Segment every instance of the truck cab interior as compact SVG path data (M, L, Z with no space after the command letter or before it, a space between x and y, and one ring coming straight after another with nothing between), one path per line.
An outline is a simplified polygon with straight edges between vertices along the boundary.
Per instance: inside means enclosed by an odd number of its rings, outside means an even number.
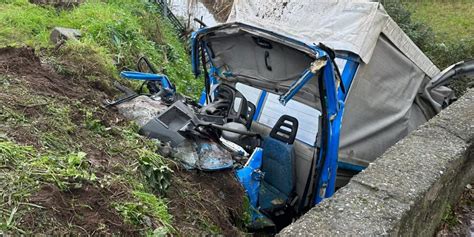
M284 106L281 102L281 96L289 91L315 59L314 52L297 42L280 38L267 32L254 30L250 27L232 26L201 33L194 38L193 53L193 64L196 75L203 72L206 79L206 87L200 101L203 106L203 113L209 115L220 114L226 116L246 108L247 114L242 116L250 119L243 119L240 126L235 124L236 119L222 126L248 130L258 135L260 142L248 142L246 136L227 131L222 131L222 137L244 147L251 155L257 147L262 149L261 165L258 169L262 174L255 207L259 214L269 218L278 226L283 226L313 205L316 178L315 169L321 146L323 107L322 109L318 76L306 82ZM226 93L228 87L233 88L236 93ZM222 96L221 91L226 95L239 95L233 98ZM226 112L216 112L215 108L219 108ZM338 183L342 184L345 180L343 179ZM247 144L259 144L251 146Z

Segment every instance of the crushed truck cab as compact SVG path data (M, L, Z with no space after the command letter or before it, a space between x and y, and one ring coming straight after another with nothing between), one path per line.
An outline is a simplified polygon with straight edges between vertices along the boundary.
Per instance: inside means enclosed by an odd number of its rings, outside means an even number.
M339 138L346 95L357 69L358 58L349 52L336 53L324 45L310 45L281 35L240 23L231 23L214 27L201 29L192 36L192 57L193 71L197 77L204 72L205 86L200 102L204 107L211 107L219 93L219 88L224 85L234 88L246 98L246 106L255 107L251 125L248 130L257 133L262 136L261 166L252 172L263 172L259 189L267 189L260 191L258 197L250 197L257 200L254 207L268 213L270 209L275 209L274 203L282 199L282 203L296 213L316 204L334 193L336 184ZM339 70L336 60L344 60L345 64L344 69ZM231 140L244 148L246 144L239 144L243 139ZM353 171L360 171L361 167Z

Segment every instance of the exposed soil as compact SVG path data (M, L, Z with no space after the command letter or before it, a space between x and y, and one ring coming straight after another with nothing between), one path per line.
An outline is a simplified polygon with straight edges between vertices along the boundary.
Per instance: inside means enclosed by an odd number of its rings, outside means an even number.
M84 125L85 113L78 108L98 108L104 99L109 98L113 95L111 90L104 92L96 82L80 78L68 77L57 74L49 65L43 64L32 48L16 48L9 47L0 49L0 74L12 78L18 91L0 91L0 100L2 104L24 114L26 118L34 121L34 129L44 132L53 131L56 125L42 116L47 113L47 106L55 106L51 101L55 100L67 105L71 105L70 118L72 123L80 128L75 131L64 135L69 138L71 144L82 149L86 153L93 164L120 162L120 156L110 156L104 153L100 146L103 142L99 136L95 142L89 139L90 135ZM37 148L42 148L36 133L31 132L32 127L17 126L7 131L7 135L20 144L31 145ZM98 109L96 115L105 126L124 123L124 121L115 110L108 110ZM75 104L80 104L80 106L71 106Z
M38 210L27 214L23 220L23 226L33 229L43 229L48 231L43 234L56 234L65 233L65 231L71 231L71 227L80 234L91 235L97 234L100 235L109 234L138 235L138 230L132 226L124 222L122 217L110 206L114 200L126 198L127 193L123 190L117 188L105 189L100 189L91 185L86 185L80 188L67 191L62 191L53 185L45 185L34 196L30 198L31 202L46 208L45 210ZM46 226L44 221L37 222L40 216L48 218L54 218L55 225L50 226ZM55 223L60 223L65 226L59 226ZM34 226L36 225L44 225L42 226Z
M459 201L448 216L449 220L444 222L441 226L436 236L440 237L443 236L474 236L474 189L473 187L474 183L470 183L465 189L461 196Z
M177 169L174 174L173 183L168 193L170 211L175 218L174 225L184 236L200 234L208 234L214 230L222 233L226 236L238 236L244 234L236 226L242 217L244 205L243 193L244 191L236 179L232 171L208 172L189 171Z
M84 80L80 80L70 77L65 77L57 74L47 65L43 65L32 48L16 48L9 47L0 49L0 74L8 76L13 76L20 80L20 84L26 84L31 91L39 95L48 96L54 98L60 98L65 97L69 100L78 100L89 105L99 105L101 100L108 98L110 96L101 90L101 86L97 83L92 81L88 82ZM7 97L7 91L0 94ZM19 106L23 106L20 102ZM40 104L40 106L45 104Z
M7 77L10 84L8 90L0 90L0 108L4 107L12 109L24 115L28 121L27 125L19 123L0 125L0 132L20 144L31 145L41 151L45 147L40 138L41 134L58 130L49 118L47 106L56 106L51 101L60 101L62 106L69 105L71 109L69 116L76 129L63 135L59 142L87 153L87 158L99 178L106 174L123 172L117 164L128 166L135 161L123 157L119 154L111 154L105 150L111 146L119 147L120 143L115 144L120 135L114 135L112 129L108 137L99 137L84 127L85 115L81 108L95 109L95 114L105 126L110 127L124 123L124 119L114 110L106 110L98 108L103 100L114 96L114 90L104 89L103 84L82 78L60 75L36 56L32 48L13 48L9 47L0 49L0 76ZM129 190L125 187L109 187L103 188L86 183L82 187L63 191L51 184L42 185L37 193L30 196L29 203L43 207L34 209L21 220L22 228L33 233L62 234L71 231L81 235L106 234L135 235L146 230L140 230L124 222L122 217L110 206L115 200L128 201ZM227 235L241 235L236 225L243 212L243 190L230 171L225 172L205 173L190 172L176 168L173 177L172 184L167 193L169 211L173 217L173 226L183 236L217 232Z

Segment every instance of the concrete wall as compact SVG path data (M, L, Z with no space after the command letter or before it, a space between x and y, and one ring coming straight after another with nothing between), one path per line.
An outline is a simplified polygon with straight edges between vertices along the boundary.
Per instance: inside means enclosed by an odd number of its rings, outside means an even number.
M439 225L443 214L448 204L454 203L459 197L465 185L474 180L474 89L471 89L461 98L438 115L392 147L365 170L353 178L348 185L342 188L331 198L324 201L312 209L297 221L281 231L280 236L311 235L333 236L338 235L349 235L432 236Z

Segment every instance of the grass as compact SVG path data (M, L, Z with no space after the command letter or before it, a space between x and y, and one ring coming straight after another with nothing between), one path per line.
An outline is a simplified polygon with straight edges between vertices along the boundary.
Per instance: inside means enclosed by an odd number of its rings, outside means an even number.
M171 216L168 212L166 203L161 199L159 199L154 195L144 192L138 191L134 191L133 194L134 200L130 202L115 203L115 209L130 223L134 225L142 225L146 226L149 225L149 219L147 222L147 218L153 217L161 221L162 226L155 229L153 231L154 234L165 234L170 232L175 231L170 224L172 220Z
M0 180L0 186L3 198L2 207L0 210L0 230L5 231L14 231L25 232L16 225L21 218L21 212L27 211L20 208L20 206L26 206L28 197L43 183L53 183L62 189L75 188L79 188L83 182L95 181L97 178L93 172L91 172L89 164L85 161L86 153L82 152L72 153L65 155L59 155L52 152L44 153L40 153L30 146L19 145L10 141L2 140L0 143L0 162L4 170Z
M474 20L474 4L469 0L447 1L425 0L427 1L403 1L402 5L411 12L407 14L403 13L404 10L398 10L402 14L394 18L402 23L402 27L435 64L441 69L460 61L474 59Z
M198 97L202 82L193 78L189 60L184 48L169 23L158 16L156 5L143 0L112 0L106 1L90 0L70 11L58 11L50 7L39 7L24 0L7 0L0 4L0 47L28 45L37 48L50 48L54 46L49 43L49 34L55 26L79 29L83 35L79 42L69 43L67 48L63 49L63 53L79 62L75 68L90 64L92 62L82 62L80 55L92 51L100 56L99 63L106 66L95 68L104 69L107 74L117 74L116 69L129 68L134 69L136 60L143 55L147 57L173 80L179 91L191 96Z
M118 80L118 72L123 68L135 69L135 61L144 54L174 81L179 91L191 96L197 96L202 86L191 74L190 63L183 45L169 24L155 13L157 9L147 1L127 0L111 0L107 1L91 0L69 11L59 11L50 7L39 7L24 0L2 0L0 4L0 47L13 46L31 46L43 55L43 59L61 74L83 85L95 85L84 89L83 93L94 96L85 100L62 95L52 96L40 93L14 76L0 75L0 124L0 187L2 199L0 206L0 235L4 233L20 234L47 233L53 227L66 233L74 230L74 224L62 225L64 221L50 216L40 219L35 227L25 226L24 217L30 213L42 213L43 208L29 201L43 185L53 184L66 194L88 185L107 192L118 186L125 190L115 196L103 200L111 203L110 209L115 209L128 224L151 235L164 235L175 232L163 193L169 186L172 173L164 159L155 153L158 145L137 135L137 125L111 122L107 111L98 109L98 93L113 93L112 80ZM49 41L49 34L54 26L80 29L83 35L78 41L69 41L57 49ZM26 136L25 131L30 138L26 141L17 141L18 137ZM96 160L107 161L106 165L95 165Z
M153 152L158 148L156 144L137 135L137 128L134 124L114 125L112 129L105 126L100 118L105 111L97 111L93 105L88 106L71 99L34 95L33 91L26 92L27 88L20 85L11 86L13 78L1 78L11 83L2 83L10 95L9 100L0 100L2 107L0 119L3 124L0 128L0 134L8 134L21 127L27 127L32 136L39 138L38 146L22 145L7 136L0 138L0 168L2 172L0 179L0 187L2 199L0 206L0 233L37 233L45 230L23 228L22 217L34 209L43 208L29 202L29 198L35 194L43 185L52 184L65 192L82 188L85 184L106 190L115 185L125 186L129 195L113 201L119 205L114 206L128 222L131 214L139 217L141 221L129 222L138 228L149 227L157 233L169 233L174 230L171 224L172 218L168 212L165 199L154 193L162 193L168 187L171 172L163 158ZM91 163L89 155L86 150L94 153L95 149L103 150L110 154L109 159L115 158L124 161L115 163L111 172L105 173ZM16 103L10 102L19 98L23 100L25 94L30 94L32 98L42 101L48 101L47 105L38 110L39 117L28 115L17 109ZM62 220L48 219L49 224L58 225ZM94 159L101 158L94 155ZM38 220L40 223L47 220Z
M459 223L453 208L450 204L447 204L445 207L442 217L442 222L450 229L454 227L459 224Z
M474 37L474 5L472 1L468 0L458 0L456 1L412 1L405 3L407 7L412 13L412 17L414 20L422 22L430 26L434 31L436 35L436 40L442 42L451 42L458 41L462 39L469 39Z

